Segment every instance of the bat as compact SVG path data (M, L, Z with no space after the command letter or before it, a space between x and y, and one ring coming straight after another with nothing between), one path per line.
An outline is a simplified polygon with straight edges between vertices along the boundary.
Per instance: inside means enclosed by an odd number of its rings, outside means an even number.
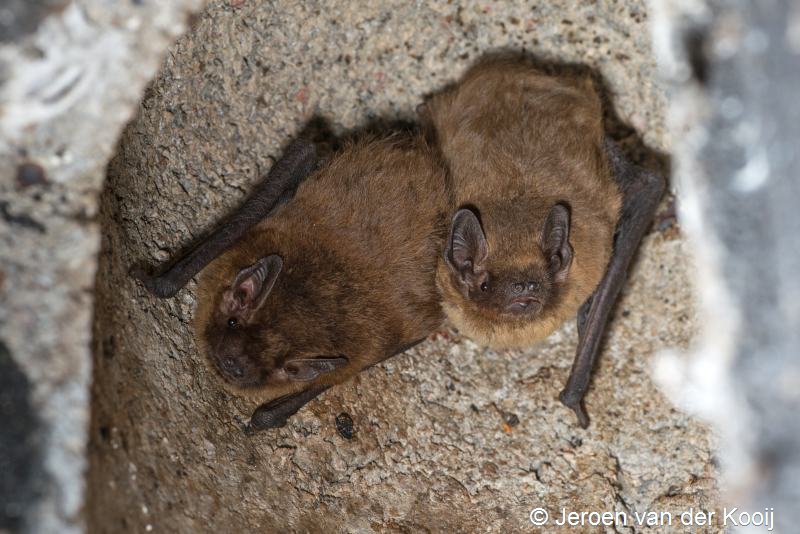
M632 165L604 133L601 101L590 79L574 76L549 76L521 63L495 60L474 66L457 85L431 98L420 110L450 172L455 208L437 271L437 286L441 293L446 317L464 334L491 347L524 347L544 338L567 319L577 314L579 342L573 366L559 400L574 411L582 428L590 421L582 405L610 312L622 288L631 259L650 224L666 185L662 178Z
M444 169L424 137L418 134L399 134L351 142L316 169L313 145L301 140L291 144L250 198L215 232L157 276L135 273L155 296L170 297L199 272L194 331L197 345L228 389L262 404L252 415L247 432L282 426L302 406L332 386L424 339L444 322L435 282L437 260L447 232L449 200Z

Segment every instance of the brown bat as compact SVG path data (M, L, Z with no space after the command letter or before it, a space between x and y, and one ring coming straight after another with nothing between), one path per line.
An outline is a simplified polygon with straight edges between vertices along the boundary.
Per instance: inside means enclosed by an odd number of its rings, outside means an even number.
M443 318L435 283L436 264L446 235L449 203L443 167L421 135L399 135L351 143L314 172L314 147L300 140L291 145L250 199L217 231L158 277L138 276L156 296L169 297L200 271L195 328L196 343L229 388L264 403L252 416L248 430L282 426L300 407L330 387L349 379L361 370L407 349L440 326Z
M422 109L424 118L429 121L450 173L457 208L436 277L446 315L459 330L478 341L493 347L520 347L543 339L568 318L578 314L579 343L571 374L559 399L575 412L583 428L589 421L582 404L608 317L623 284L629 264L651 220L666 185L660 177L633 166L604 134L601 102L589 78L547 76L519 62L495 61L473 67L455 87L433 98Z

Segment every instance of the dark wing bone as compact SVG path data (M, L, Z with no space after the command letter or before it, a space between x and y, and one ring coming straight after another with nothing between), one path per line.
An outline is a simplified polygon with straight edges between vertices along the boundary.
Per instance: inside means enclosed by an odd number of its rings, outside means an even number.
M640 242L651 223L660 200L665 190L665 182L663 178L632 164L613 141L606 139L606 148L613 174L623 195L623 202L620 219L615 232L614 249L606 273L594 293L580 309L578 315L579 342L571 372L566 385L560 395L561 402L575 412L580 425L585 428L589 425L589 419L582 405L583 398L588 388L593 368L611 311L623 286L629 265L639 246Z
M289 145L282 158L275 163L264 180L258 185L253 193L236 212L206 239L160 274L152 277L134 268L132 275L142 281L149 291L157 297L164 298L173 296L194 276L208 264L241 238L250 228L266 217L277 207L291 198L300 182L314 171L317 160L314 146L308 141L299 138Z
M255 410L245 431L248 435L257 431L284 426L289 418L306 404L331 387L327 385L313 386L297 393L277 398L264 404ZM380 360L372 363L365 368L369 368L398 354L402 353L423 341L424 338L403 346Z

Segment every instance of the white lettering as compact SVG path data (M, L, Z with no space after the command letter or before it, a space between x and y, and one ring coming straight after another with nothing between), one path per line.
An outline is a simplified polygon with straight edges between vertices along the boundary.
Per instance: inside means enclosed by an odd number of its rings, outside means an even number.
M560 520L558 519L555 520L555 524L559 526L563 526L565 524L566 520L566 508L562 507L561 512L562 516Z
M553 523L558 526L622 526L629 527L627 512L619 511L570 511L562 506L559 517L555 517ZM758 526L765 527L767 532L774 531L774 508L766 508L762 511L749 512L741 510L737 507L721 509L722 527ZM640 512L633 510L634 525L653 527L672 525L673 516L671 512L665 511L648 511ZM700 509L689 508L678 516L682 525L689 526L714 526L717 512ZM546 514L544 522L533 524L542 525L547 522Z
M639 513L634 511L636 519L638 525L658 526L662 523L659 523L659 515L656 511L644 512L640 517Z
M727 508L723 508L723 523L726 527L729 523L734 526L740 526L732 516L738 509L738 507L735 507L729 511L731 512L727 512Z

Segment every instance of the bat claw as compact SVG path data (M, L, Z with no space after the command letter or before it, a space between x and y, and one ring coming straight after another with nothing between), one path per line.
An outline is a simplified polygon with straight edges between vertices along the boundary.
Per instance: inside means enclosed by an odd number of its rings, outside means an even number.
M588 415L582 405L582 396L578 396L575 399L575 395L565 389L560 393L559 398L562 404L571 409L576 415L579 426L584 429L588 428L590 421Z

